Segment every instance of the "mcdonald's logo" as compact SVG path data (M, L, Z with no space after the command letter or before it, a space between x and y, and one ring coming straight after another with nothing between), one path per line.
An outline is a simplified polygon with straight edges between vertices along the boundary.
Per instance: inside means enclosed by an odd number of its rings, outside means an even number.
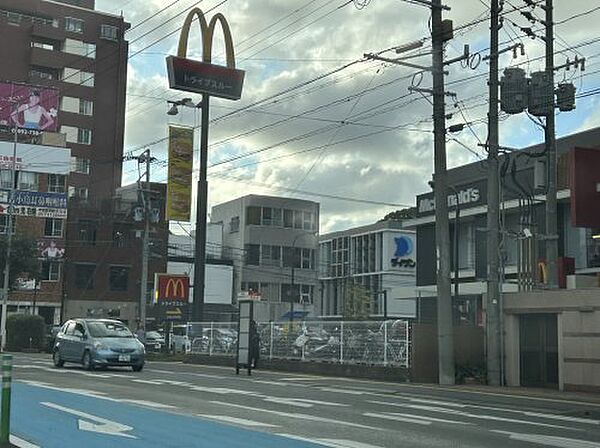
M170 56L166 57L170 88L236 100L240 100L245 72L235 68L235 59L232 36L228 23L222 14L218 13L208 22L199 8L195 8L187 15L180 36L177 56ZM187 51L190 31L194 18L198 18L200 28L202 45L202 61L187 59ZM217 21L222 29L225 43L226 55L226 67L212 64L212 45Z
M189 298L189 277L181 275L161 274L156 274L155 279L155 284L156 298L157 302L187 302Z

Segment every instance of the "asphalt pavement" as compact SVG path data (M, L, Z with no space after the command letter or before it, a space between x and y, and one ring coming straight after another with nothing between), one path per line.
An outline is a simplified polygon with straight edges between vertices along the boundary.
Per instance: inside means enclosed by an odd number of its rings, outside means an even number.
M118 369L88 372L77 366L53 367L49 355L15 355L11 431L18 446L31 448L72 447L179 447L218 448L269 447L307 448L320 447L374 448L419 447L527 447L600 448L600 400L595 396L501 391L488 389L449 388L357 380L286 373L255 371L251 377L236 374L233 368L150 362L141 373Z

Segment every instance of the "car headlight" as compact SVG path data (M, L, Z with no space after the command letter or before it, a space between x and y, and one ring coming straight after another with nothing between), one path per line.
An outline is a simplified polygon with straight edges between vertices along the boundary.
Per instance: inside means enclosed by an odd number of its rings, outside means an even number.
M109 347L104 344L100 342L95 342L94 344L94 348L99 351L104 351L109 350Z

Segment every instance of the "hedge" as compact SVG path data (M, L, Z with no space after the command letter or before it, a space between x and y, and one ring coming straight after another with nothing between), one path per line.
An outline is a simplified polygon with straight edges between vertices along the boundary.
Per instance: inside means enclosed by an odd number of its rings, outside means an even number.
M44 349L45 345L45 325L43 317L37 315L21 314L13 314L7 317L7 349L10 351L20 351L24 349Z

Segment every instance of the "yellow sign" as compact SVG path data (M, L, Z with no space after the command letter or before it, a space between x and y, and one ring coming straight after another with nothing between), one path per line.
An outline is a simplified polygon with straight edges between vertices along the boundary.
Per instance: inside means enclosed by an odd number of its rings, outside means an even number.
M190 213L192 189L193 148L194 132L193 128L180 127L176 126L169 126L169 145L168 168L167 198L166 205L166 219L177 221L190 221Z

